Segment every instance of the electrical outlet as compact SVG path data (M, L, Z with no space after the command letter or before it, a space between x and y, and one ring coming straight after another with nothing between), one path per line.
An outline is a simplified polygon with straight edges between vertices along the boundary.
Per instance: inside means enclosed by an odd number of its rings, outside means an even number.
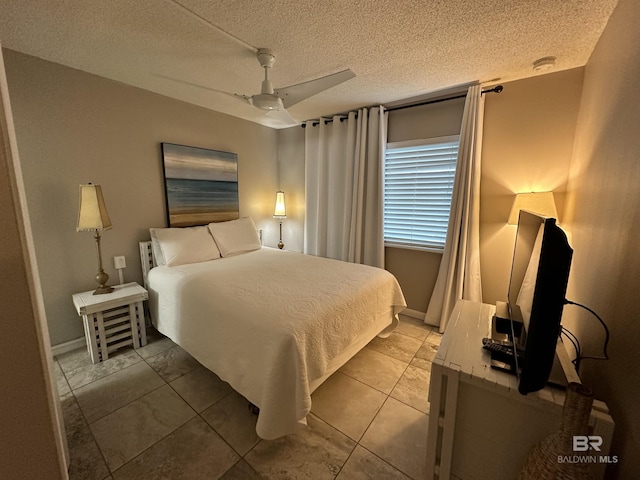
M122 269L126 268L126 261L125 256L115 256L114 259L114 264L116 269Z

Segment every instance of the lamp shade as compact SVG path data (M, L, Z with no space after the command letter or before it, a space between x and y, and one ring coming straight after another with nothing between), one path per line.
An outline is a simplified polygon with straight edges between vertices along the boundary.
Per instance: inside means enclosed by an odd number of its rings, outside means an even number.
M283 191L277 191L276 194L276 200L274 214L274 218L286 218L285 196Z
M517 194L511 209L509 217L508 224L513 225L518 224L519 214L520 210L526 210L546 217L557 218L557 212L553 194L553 192L541 192L521 193Z
M106 230L111 228L112 226L104 201L100 185L87 184L79 186L79 207L78 220L76 230L81 231Z

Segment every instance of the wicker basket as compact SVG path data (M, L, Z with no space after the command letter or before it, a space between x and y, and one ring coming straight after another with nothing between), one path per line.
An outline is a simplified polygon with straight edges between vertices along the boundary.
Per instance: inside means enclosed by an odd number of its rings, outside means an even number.
M558 431L548 437L535 446L530 452L519 475L517 480L591 480L592 477L589 463L572 463L580 457L580 452L573 452L573 435L587 435L588 423L593 401L593 395L590 389L578 383L571 383L568 387L564 405L562 419ZM559 456L571 458L571 462L559 461Z

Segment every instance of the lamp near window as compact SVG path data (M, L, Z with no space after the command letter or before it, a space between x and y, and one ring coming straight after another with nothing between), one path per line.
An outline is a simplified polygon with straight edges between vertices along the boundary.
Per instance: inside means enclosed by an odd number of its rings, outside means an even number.
M278 248L281 249L285 246L282 240L282 219L286 218L285 196L283 191L276 191L276 200L274 213L273 217L279 219L280 229L280 239L278 244Z
M508 225L517 225L519 217L520 210L525 210L548 217L555 218L557 219L557 211L554 199L553 192L547 191L549 192L539 192L521 193L517 194L511 209L508 221Z
M95 185L89 184L79 186L79 206L78 219L76 231L95 231L95 237L97 249L98 265L98 272L95 278L99 286L93 293L94 295L111 293L114 289L107 285L109 277L103 270L102 258L100 241L101 237L99 231L111 229L112 225L105 204L100 185Z

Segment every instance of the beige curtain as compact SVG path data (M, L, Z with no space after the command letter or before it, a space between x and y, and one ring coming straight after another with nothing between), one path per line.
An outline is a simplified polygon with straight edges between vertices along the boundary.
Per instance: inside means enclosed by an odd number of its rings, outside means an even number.
M386 141L387 114L382 106L350 112L347 116L335 116L329 123L322 119L318 122L307 122L305 134L305 183L306 209L304 239L304 253L380 267L384 266L383 216L383 158Z
M436 283L425 317L425 323L439 326L440 333L444 331L455 304L459 299L465 299L482 302L482 290L480 272L479 229L480 187L482 136L484 102L481 85L474 85L468 89L463 116L457 165L449 222L445 246Z

